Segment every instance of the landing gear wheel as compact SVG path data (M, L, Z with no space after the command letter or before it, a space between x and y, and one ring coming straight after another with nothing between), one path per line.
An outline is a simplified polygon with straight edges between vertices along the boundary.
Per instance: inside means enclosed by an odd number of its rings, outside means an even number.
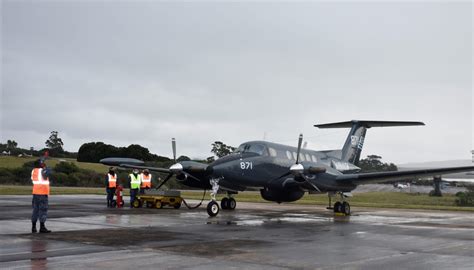
M228 209L233 210L236 208L236 200L233 198L229 198L228 205L227 203Z
M132 202L132 206L135 208L140 208L141 206L142 205L140 200L136 199Z
M207 212L210 217L212 217L216 216L219 212L219 207L218 203L214 201L210 201L207 206Z
M342 209L341 209L342 211L341 212L348 216L349 214L350 216L351 212L350 206L348 202L343 202L342 205Z
M334 213L339 213L343 212L341 210L342 206L341 201L340 203L339 201L335 203L334 206Z
M114 200L112 201L110 206L113 208L114 208L118 205L117 204L116 200Z
M221 200L221 208L225 210L225 209L229 209L229 198L225 197Z
M156 201L155 204L155 208L160 209L162 208L162 204L161 201Z
M179 209L181 207L181 203L182 202L178 203L173 206L175 209Z

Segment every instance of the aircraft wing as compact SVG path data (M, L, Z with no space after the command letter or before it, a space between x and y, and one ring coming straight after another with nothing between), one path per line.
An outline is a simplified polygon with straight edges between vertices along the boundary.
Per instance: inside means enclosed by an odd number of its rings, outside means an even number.
M165 168L154 167L140 166L136 165L120 164L119 167L125 168L138 169L142 170L147 169L150 171L152 171L164 173L170 173L170 170Z
M377 183L399 180L410 179L422 177L432 176L436 176L453 173L463 172L474 171L474 166L467 166L463 167L438 168L428 169L423 169L409 170L399 171L379 172L367 173L351 174L347 174L341 175L336 177L336 181L346 181L353 182L354 184Z
M154 171L164 173L170 173L170 170L166 168L153 167L143 166L144 162L140 160L131 158L122 158L113 157L109 158L105 158L100 160L100 163L105 164L103 165L115 166L123 168L140 169L149 169L147 170Z

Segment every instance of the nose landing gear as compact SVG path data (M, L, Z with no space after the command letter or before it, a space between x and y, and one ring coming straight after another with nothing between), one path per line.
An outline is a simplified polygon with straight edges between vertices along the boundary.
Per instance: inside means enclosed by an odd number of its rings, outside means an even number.
M219 205L216 201L216 196L219 189L219 180L221 179L210 179L210 183L212 187L211 196L211 201L208 203L207 208L207 212L210 217L216 217L220 210Z
M211 201L208 203L207 208L208 215L211 217L217 216L220 210L219 204L217 203L216 196L218 192L219 188L219 180L222 178L218 178L216 179L210 179L210 183L212 187L211 196ZM236 200L231 196L237 192L227 192L227 197L225 197L221 200L221 204L220 205L222 209L227 210L234 210L236 207Z

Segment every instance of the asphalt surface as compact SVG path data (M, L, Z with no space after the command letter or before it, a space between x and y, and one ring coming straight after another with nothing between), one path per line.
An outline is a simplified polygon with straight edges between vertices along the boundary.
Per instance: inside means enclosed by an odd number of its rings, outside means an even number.
M204 206L194 210L182 209L106 209L105 196L83 195L51 196L49 218L46 226L54 232L50 234L30 234L31 196L0 196L0 269L133 269L324 269L473 269L474 261L474 214L467 212L454 212L370 209L353 208L353 215L349 217L338 217L322 207L312 206L245 203L238 203L236 211L221 211L218 217L209 219Z

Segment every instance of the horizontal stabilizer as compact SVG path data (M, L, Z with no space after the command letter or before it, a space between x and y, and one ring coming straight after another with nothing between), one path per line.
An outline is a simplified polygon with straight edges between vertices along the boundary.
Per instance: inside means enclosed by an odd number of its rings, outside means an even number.
M383 121L361 120L352 120L350 121L333 123L321 124L314 125L314 126L322 129L331 128L351 128L356 124L360 126L362 126L366 128L377 127L385 127L408 126L415 126L426 125L422 122L408 121Z

